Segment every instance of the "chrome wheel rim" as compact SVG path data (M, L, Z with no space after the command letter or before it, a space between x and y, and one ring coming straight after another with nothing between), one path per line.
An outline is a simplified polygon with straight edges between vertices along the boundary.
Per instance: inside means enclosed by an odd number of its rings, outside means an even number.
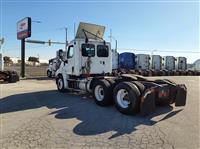
M58 81L58 88L61 89L63 88L63 83L62 79L59 78Z
M117 102L119 105L120 106L123 108L128 108L128 107L130 103L130 101L127 90L123 89L119 89L121 90L118 90L116 98L117 98Z
M102 101L104 98L104 91L102 86L101 85L97 85L95 88L94 92L95 96L95 97L98 101Z

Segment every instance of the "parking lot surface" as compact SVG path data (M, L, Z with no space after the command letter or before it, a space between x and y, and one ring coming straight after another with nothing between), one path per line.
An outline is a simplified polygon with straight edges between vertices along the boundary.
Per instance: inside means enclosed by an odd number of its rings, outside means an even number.
M75 93L71 94L67 93L59 93L56 88L55 81L46 79L36 79L22 80L19 82L11 84L0 84L1 89L0 110L1 113L0 118L0 148L70 148L142 148L162 148L166 149L177 148L182 148L193 149L200 148L200 101L200 84L200 77L194 76L174 76L172 77L164 77L172 80L178 83L186 84L188 90L187 99L187 105L184 107L176 107L172 106L162 107L157 107L155 113L145 117L143 117L138 114L134 116L129 116L123 115L116 110L114 106L104 107L100 107L95 104L92 98L85 94L79 94Z

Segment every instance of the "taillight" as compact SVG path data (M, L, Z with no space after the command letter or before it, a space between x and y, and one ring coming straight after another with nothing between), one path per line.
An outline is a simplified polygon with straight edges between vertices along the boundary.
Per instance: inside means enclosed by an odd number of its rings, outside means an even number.
M164 97L168 97L169 95L169 90L163 90L163 89L159 91L158 96L159 98Z

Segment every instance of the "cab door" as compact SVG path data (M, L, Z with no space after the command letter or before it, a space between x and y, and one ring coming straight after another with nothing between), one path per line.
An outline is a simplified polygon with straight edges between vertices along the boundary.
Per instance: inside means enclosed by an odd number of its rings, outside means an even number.
M70 45L68 46L67 55L67 61L66 66L67 64L66 69L66 73L70 75L73 75L75 70L74 69L75 65L74 67L74 55L75 57L74 52L74 45Z

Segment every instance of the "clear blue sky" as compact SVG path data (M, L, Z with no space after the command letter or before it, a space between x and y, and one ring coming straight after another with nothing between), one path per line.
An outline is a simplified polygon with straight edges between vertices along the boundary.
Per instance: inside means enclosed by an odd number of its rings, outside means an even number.
M41 23L32 23L32 36L30 39L46 40L50 39L54 41L65 41L65 31L62 27L68 27L68 39L72 40L74 32L73 30L74 22L78 26L79 22L85 22L106 25L106 32L104 36L107 41L108 39L110 28L112 28L113 35L118 41L119 52L127 51L126 48L135 53L146 53L151 54L152 50L157 49L154 54L164 55L185 56L188 58L188 62L193 62L200 57L199 38L199 1L181 1L177 0L172 2L168 0L163 1L159 0L155 1L137 1L133 2L129 1L124 2L120 1L104 1L92 2L90 1L80 2L51 1L53 0L47 1L22 1L0 0L1 17L0 22L1 26L0 37L4 37L6 41L2 47L5 55L20 57L20 42L16 37L16 22L21 19L28 16L32 18L32 20L38 20L43 22ZM60 48L64 48L64 45L56 45L52 46L35 44L26 44L26 57L39 55L41 59L49 59L55 56L56 51ZM165 51L179 51L177 52L163 52ZM193 53L184 52L182 51L190 51ZM113 49L114 47L114 40L113 43Z

